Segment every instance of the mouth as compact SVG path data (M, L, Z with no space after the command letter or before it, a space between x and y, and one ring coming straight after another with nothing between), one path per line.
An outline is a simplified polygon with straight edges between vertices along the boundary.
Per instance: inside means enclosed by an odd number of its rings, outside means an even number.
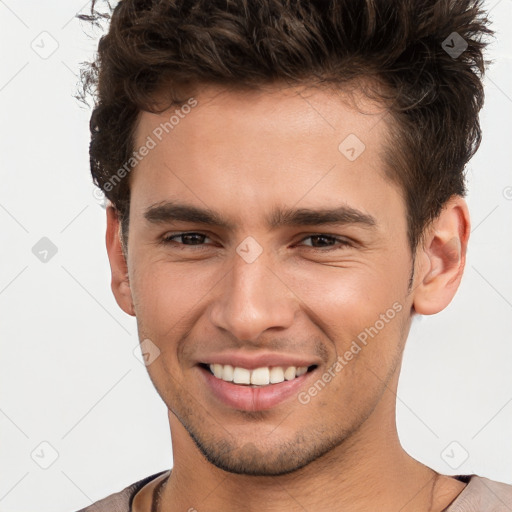
M251 369L228 364L210 363L200 363L196 367L202 377L202 381L214 402L239 411L260 411L273 409L285 403L291 404L298 397L301 390L313 382L318 371L318 365L314 364L307 366L257 366Z
M308 366L264 366L252 369L227 364L211 363L201 363L198 365L219 380L240 386L259 388L269 387L280 384L286 381L293 381L308 373L312 372L317 368L316 364Z

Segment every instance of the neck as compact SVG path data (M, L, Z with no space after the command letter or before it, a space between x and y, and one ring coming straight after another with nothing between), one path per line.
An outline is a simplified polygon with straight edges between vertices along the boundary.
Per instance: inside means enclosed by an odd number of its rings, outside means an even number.
M174 467L161 496L161 510L189 510L234 512L239 510L272 512L286 510L291 512L309 510L324 510L350 512L362 512L371 509L387 512L440 512L455 498L454 493L444 493L441 500L435 492L439 474L410 457L401 447L396 429L395 416L396 397L390 385L376 408L359 429L338 446L320 458L297 471L285 475L264 477L233 474L220 469L205 460L175 415L169 414L173 441ZM460 486L451 490L460 492Z

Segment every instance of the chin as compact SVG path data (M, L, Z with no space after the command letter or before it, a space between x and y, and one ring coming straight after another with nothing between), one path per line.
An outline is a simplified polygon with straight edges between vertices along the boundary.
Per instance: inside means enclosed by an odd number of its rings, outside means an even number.
M252 441L241 445L227 440L202 439L187 429L196 446L207 460L216 467L230 473L251 476L278 476L293 473L303 468L328 453L343 441L343 439L322 438L312 433L308 437L297 433L294 440L283 441L280 445L271 445L259 446Z

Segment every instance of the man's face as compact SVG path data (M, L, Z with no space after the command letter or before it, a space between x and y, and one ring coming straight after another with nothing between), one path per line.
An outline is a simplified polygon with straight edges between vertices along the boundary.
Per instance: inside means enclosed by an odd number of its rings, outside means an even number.
M168 121L174 110L158 115L143 112L136 133L136 149L145 144L149 135L157 143L132 173L127 270L141 340L149 339L161 352L148 367L150 377L169 410L175 415L209 461L230 472L275 475L302 467L346 440L384 411L380 403L389 382L397 375L410 320L412 297L407 293L412 261L408 240L405 203L398 188L385 177L382 155L387 128L383 110L367 102L361 114L332 92L275 88L260 92L233 92L209 87L196 96L198 104L158 141L159 125ZM204 223L198 218L173 220L168 204L207 210L227 225ZM307 367L309 371L293 379L293 369L286 373L291 380L256 387L244 383L251 369L260 368L254 378L281 380L288 367ZM338 222L326 223L307 214L345 208ZM232 365L239 384L228 382L230 371ZM215 362L219 377L215 377L208 367ZM301 209L303 215L277 214ZM352 350L350 361L344 354Z

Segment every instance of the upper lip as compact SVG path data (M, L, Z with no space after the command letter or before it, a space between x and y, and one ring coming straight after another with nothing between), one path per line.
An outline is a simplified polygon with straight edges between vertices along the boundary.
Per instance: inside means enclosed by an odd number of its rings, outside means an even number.
M245 353L238 351L234 352L225 352L217 354L213 354L204 357L198 362L201 364L212 364L231 365L235 367L240 367L248 369L254 369L262 367L272 367L274 366L287 367L293 366L298 367L308 367L312 365L318 365L319 361L313 357L307 357L302 355L278 353L261 352L257 353Z

